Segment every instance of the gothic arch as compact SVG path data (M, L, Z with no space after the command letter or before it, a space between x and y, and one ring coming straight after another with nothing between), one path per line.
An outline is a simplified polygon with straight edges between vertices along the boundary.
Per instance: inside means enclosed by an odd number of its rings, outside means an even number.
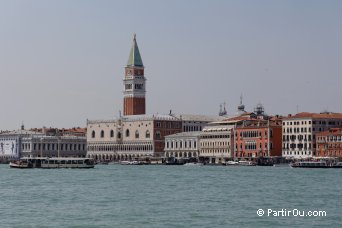
M150 131L148 130L146 130L145 136L146 138L150 138Z

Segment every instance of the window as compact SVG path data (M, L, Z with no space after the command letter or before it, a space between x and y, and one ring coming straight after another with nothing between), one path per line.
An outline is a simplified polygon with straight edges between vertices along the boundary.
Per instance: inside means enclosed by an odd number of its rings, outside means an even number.
M139 138L139 131L137 129L135 133L135 138Z
M101 133L100 137L103 138L104 136L104 132L105 131L101 130Z
M114 130L111 130L110 133L110 137L114 137Z
M117 134L117 138L120 139L121 139L121 133L119 131Z
M150 134L149 130L147 130L145 136L146 138L150 138Z
M130 133L128 128L126 131L126 137L129 137Z
M135 89L143 89L143 84L135 84Z
M92 138L95 138L95 131L93 129L92 134Z
M161 135L160 131L156 131L156 139L161 139Z

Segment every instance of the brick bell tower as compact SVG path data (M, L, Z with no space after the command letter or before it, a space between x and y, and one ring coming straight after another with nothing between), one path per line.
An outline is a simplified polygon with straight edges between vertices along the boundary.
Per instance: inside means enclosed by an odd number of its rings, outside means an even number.
M145 114L146 112L145 96L146 92L145 88L146 80L144 76L144 68L141 56L138 47L136 40L136 34L134 34L133 39L133 43L127 64L125 68L124 87L124 115L138 115Z

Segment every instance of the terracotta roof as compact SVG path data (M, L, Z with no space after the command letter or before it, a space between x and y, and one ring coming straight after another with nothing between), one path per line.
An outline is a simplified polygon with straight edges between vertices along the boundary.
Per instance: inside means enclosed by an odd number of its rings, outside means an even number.
M327 131L321 132L320 132L315 135L319 136L323 136L336 135L342 135L342 128L332 128Z
M330 119L328 118L335 119L342 119L342 113L316 113L304 112L300 112L302 113L298 113L292 116L289 116L283 119L293 119L306 118L310 118L321 119L319 118L326 119Z
M79 128L64 129L63 130L64 132L68 132L81 133L86 133L87 132L87 128L83 128L77 127Z

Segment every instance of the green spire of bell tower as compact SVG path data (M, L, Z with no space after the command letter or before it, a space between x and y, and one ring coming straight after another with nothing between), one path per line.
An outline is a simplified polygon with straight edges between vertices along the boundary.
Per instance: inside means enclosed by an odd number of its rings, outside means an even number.
M133 43L132 47L130 51L129 60L128 58L127 66L132 66L143 67L143 64L141 56L139 50L136 40L136 34L134 34L133 39Z

